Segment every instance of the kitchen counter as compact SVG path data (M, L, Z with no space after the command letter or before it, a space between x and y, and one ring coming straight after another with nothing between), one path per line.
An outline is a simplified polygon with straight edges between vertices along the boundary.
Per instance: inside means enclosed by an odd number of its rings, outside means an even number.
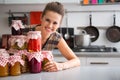
M120 67L77 67L73 68L61 71L55 72L43 72L35 74L29 73L22 74L19 76L12 76L4 77L0 77L0 80L120 80L120 73L119 75L120 71Z
M79 57L120 57L120 52L73 52ZM56 57L61 57L62 56L60 52L56 49L54 50L53 51L53 55Z

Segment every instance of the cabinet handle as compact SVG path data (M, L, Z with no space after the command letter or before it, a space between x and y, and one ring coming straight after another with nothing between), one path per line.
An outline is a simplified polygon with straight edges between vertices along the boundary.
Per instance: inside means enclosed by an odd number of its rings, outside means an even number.
M110 64L107 62L90 62L90 64Z

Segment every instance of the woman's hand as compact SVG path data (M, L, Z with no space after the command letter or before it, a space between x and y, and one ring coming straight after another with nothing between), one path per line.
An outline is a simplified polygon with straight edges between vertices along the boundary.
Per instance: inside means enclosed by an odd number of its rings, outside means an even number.
M63 69L63 64L62 63L58 63L53 61L48 61L50 62L47 62L44 66L43 70L45 71L52 72L56 72Z

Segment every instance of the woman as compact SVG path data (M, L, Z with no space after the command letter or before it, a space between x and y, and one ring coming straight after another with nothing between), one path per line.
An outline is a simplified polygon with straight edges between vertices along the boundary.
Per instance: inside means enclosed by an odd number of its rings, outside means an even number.
M42 14L41 23L40 27L39 24L36 28L37 31L41 31L42 39L42 49L45 50L53 50L56 46L58 49L64 57L68 60L67 62L59 63L52 61L46 63L44 67L44 70L47 71L52 72L66 69L78 66L80 65L80 63L79 59L73 52L69 47L61 35L56 31L59 27L62 21L64 14L64 8L62 4L58 2L50 2L52 3L48 3L45 8Z

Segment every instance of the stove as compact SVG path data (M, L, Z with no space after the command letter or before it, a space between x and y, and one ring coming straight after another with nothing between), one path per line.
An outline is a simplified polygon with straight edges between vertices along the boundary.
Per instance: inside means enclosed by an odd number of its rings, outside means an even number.
M74 47L72 50L75 52L117 52L117 49L115 47L111 47L101 46L88 46L86 47Z

